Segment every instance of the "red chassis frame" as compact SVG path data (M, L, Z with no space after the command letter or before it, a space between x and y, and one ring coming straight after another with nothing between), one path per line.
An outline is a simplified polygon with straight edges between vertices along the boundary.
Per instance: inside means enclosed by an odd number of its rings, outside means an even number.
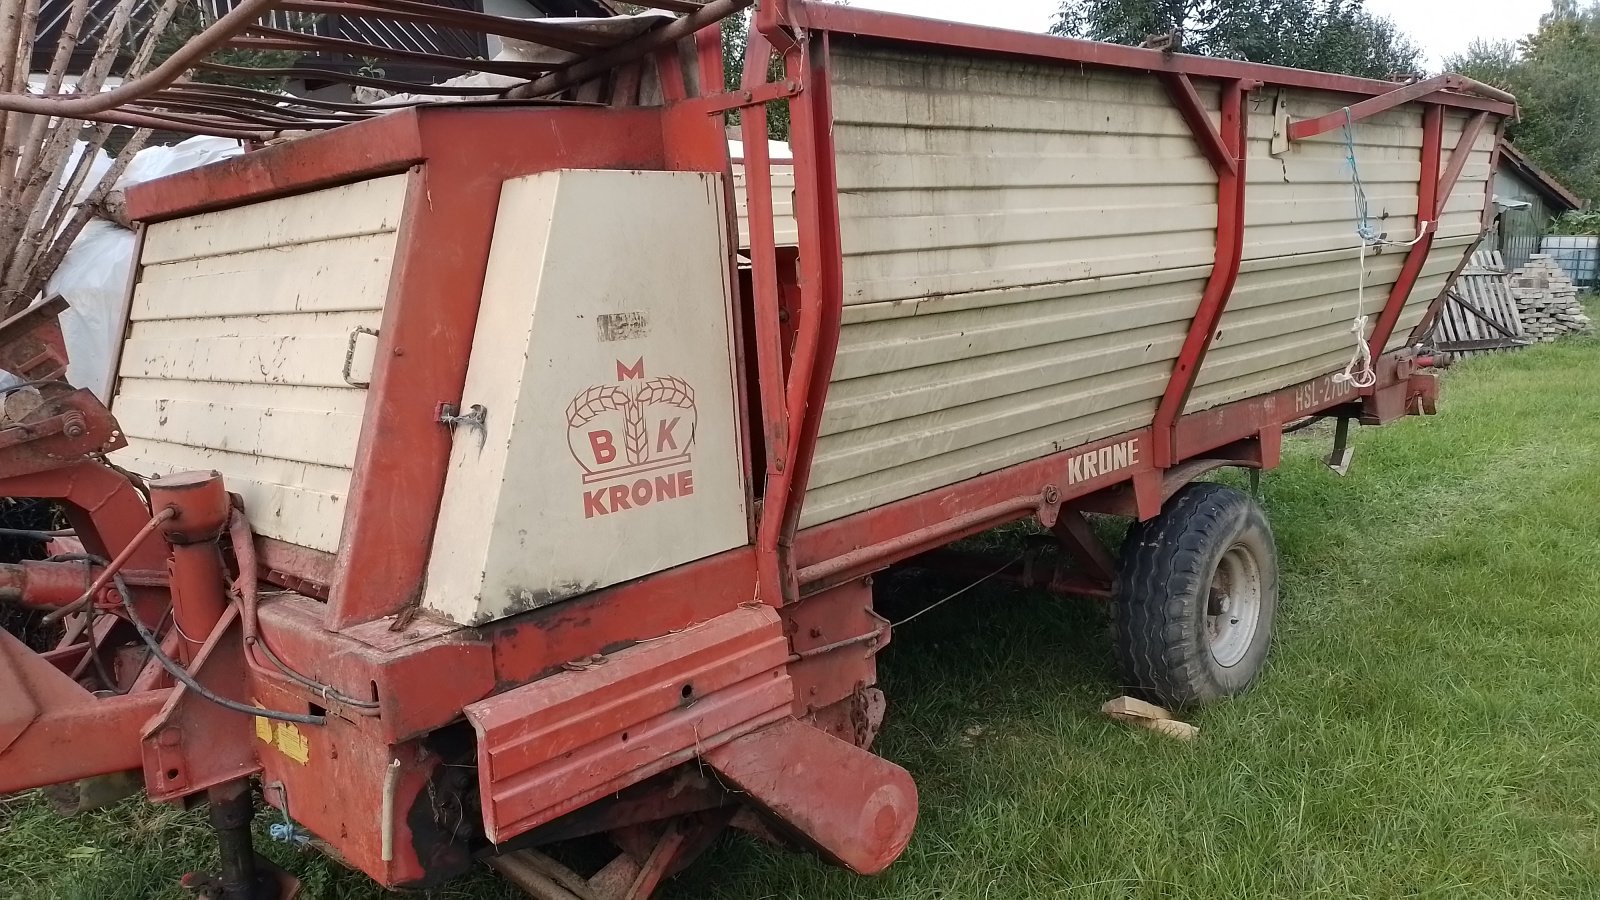
M999 524L1034 516L1055 529L1103 583L1107 561L1082 542L1082 512L1153 517L1176 488L1220 466L1275 467L1286 423L1324 413L1383 423L1433 405L1437 385L1405 351L1379 356L1377 386L1360 392L1324 378L1200 413L1182 414L1238 272L1243 232L1247 94L1265 84L1299 85L1371 98L1351 108L1366 116L1403 101L1425 104L1420 210L1438 217L1488 117L1512 111L1503 98L1461 93L1462 80L1399 89L1385 83L980 28L792 0L763 4L751 34L751 60L780 55L786 79L769 84L755 65L738 93L722 93L715 35L699 35L698 97L675 64L662 65L665 108L454 107L400 112L144 186L128 198L137 219L155 221L414 170L340 549L334 556L233 532L236 565L287 592L256 604L254 578L239 578L237 604L222 595L219 563L187 524L209 515L201 502L160 485L148 504L132 480L84 455L120 445L114 421L80 394L59 403L86 414L66 452L32 453L50 433L0 455L0 495L64 499L91 554L129 548L124 573L142 618L154 622L170 598L176 617L210 636L191 647L169 635L168 645L208 690L243 703L326 719L306 728L221 709L149 663L127 674L128 693L99 701L73 680L98 632L42 656L0 635L0 666L18 687L0 695L0 793L142 768L152 798L174 801L262 776L266 798L332 844L337 855L385 884L427 885L462 871L473 849L460 806L474 797L460 764L478 759L484 824L497 841L536 842L605 831L624 847L620 896L644 896L732 819L728 783L831 859L863 873L881 870L904 849L917 808L909 775L865 752L883 717L873 655L890 639L864 580L872 573ZM802 531L797 525L837 346L843 294L830 107L829 34L1146 71L1160 76L1218 177L1218 245L1213 273L1153 425ZM742 399L753 422L745 462L766 469L750 546L475 630L414 616L451 445L437 405L460 401L501 182L554 167L730 171L720 113L742 107L750 204L752 297L736 305L751 373ZM773 236L764 104L791 103L800 238L797 264L782 267ZM1414 246L1371 340L1385 347L1432 241ZM1446 165L1441 144L1444 105L1478 110ZM254 640L337 693L316 692L259 664ZM1221 124L1199 107L1194 78L1223 82ZM97 566L81 563L49 596L61 607ZM751 759L776 759L824 777L777 779ZM1085 462L1124 446L1132 464L1111 473ZM142 545L133 539L169 498L173 517ZM53 570L34 567L26 596L42 597ZM517 733L535 722L548 749L530 749ZM680 765L698 755L719 773L709 780ZM117 613L118 595L103 585L95 605ZM0 344L36 326L8 323Z

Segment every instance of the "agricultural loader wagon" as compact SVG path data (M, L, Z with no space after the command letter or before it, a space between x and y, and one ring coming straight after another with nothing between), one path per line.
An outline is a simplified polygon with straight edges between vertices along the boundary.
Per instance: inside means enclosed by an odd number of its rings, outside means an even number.
M252 153L135 188L126 203L142 234L114 382L95 392L63 383L64 352L49 299L0 327L0 365L28 383L0 433L0 495L60 501L82 551L0 568L3 601L48 610L65 630L46 653L0 635L0 793L67 784L87 803L128 772L153 802L209 805L222 867L191 884L220 898L289 897L296 882L254 856L249 822L258 802L278 808L325 851L388 887L435 886L487 861L538 898L646 898L729 828L744 829L868 876L886 869L912 841L918 798L912 774L871 751L888 708L874 668L892 633L871 602L873 574L900 564L989 572L1063 593L1109 598L1121 676L1132 691L1181 707L1241 693L1263 667L1279 596L1273 535L1250 495L1199 479L1221 467L1274 468L1286 426L1318 416L1378 425L1434 408L1437 382L1413 348L1483 228L1492 152L1512 98L1457 76L1389 83L916 19L802 0L764 2L753 16L744 84L724 86L717 24L749 1L675 2L637 21L512 20L400 0L245 0L151 75L94 98L4 96L0 109L241 137ZM380 108L172 80L223 46L355 53L273 15L334 9L341 14L507 36L549 53L429 62L518 76L516 87L452 89L469 101ZM1058 555L1012 565L943 549L984 529L1031 518L1060 540ZM539 848L609 836L615 858L579 873ZM766 107L789 107L793 158L773 175ZM1096 542L1090 515L1136 521L1120 554ZM737 203L725 119L738 109L744 138ZM361 70L365 86L441 95Z

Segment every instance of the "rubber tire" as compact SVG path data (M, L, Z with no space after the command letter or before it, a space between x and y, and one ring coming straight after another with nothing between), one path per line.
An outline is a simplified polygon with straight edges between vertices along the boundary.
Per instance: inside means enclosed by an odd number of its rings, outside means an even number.
M1171 498L1159 516L1130 533L1118 571L1111 608L1111 626L1114 648L1123 685L1145 698L1174 709L1198 707L1241 694L1252 685L1264 667L1269 652L1278 598L1278 569L1275 543L1264 510L1247 494L1219 484L1200 482L1187 485ZM1210 651L1205 621L1212 580L1225 552L1241 545L1253 556L1260 572L1262 596L1256 628L1243 658L1232 667L1220 667Z

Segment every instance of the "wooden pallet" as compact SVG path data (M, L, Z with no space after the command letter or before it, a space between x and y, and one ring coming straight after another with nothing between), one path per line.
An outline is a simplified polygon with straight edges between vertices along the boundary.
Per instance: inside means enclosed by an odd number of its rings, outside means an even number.
M1518 309L1509 287L1509 273L1498 251L1477 251L1460 277L1447 291L1448 300L1428 338L1428 343L1440 353L1453 358L1524 347L1533 342L1525 334Z

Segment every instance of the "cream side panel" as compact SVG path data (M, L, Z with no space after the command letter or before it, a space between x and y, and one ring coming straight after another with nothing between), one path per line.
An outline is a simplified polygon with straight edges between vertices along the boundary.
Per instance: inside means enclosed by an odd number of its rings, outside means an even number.
M145 267L135 291L131 314L135 321L168 320L203 317L368 310L381 310L385 299L395 244L393 232L298 245L292 249L272 248ZM284 254L293 252L296 265L292 268L283 265Z
M402 215L409 174L399 174L329 189L153 224L146 230L141 263L147 266L165 263L395 231Z
M861 49L841 42L836 58L834 101L845 281L845 323L801 525L814 525L1149 423L1214 261L1216 180L1157 79L1000 60ZM1216 115L1217 92L1203 87L1203 100Z
M775 241L776 246L796 246L798 242L798 227L794 211L795 180L793 167L775 165L770 168L772 186ZM748 248L750 242L749 211L743 165L735 164L733 168L736 208L738 217L740 248Z
M457 428L423 601L425 607L458 622L488 622L742 546L749 539L733 376L727 234L722 182L715 176L701 173L565 171L535 175L505 183L463 403L487 410L483 428ZM629 250L595 266L595 246L624 246Z
M131 471L152 477L180 472L214 470L222 473L228 489L243 496L251 526L259 534L309 548L332 552L337 549L352 472L347 466L328 467L173 443L129 437L129 446L115 455L114 461Z
M1357 349L1351 327L1358 314L1370 317L1363 339L1370 336L1399 275L1408 248L1394 245L1368 252L1364 283L1361 276L1354 200L1343 128L1294 145L1284 157L1269 156L1272 119L1265 103L1253 114L1245 264L1186 410L1193 412L1280 389L1345 368ZM1416 185L1421 173L1421 113L1414 107L1403 107L1354 125L1356 154L1373 222L1392 241L1411 241L1417 233ZM1437 227L1433 246L1386 349L1403 347L1428 306L1441 292L1479 233L1494 135L1487 129L1476 144ZM1290 111L1296 117L1315 116L1338 108L1339 98L1314 93L1290 91ZM1452 111L1445 115L1442 165L1448 163L1468 115Z
M243 494L253 527L262 535L327 552L337 551L361 426L376 337L393 267L407 175L385 178L149 226L112 408L130 439L130 447L113 457L120 465L148 476L199 468L221 471L229 488Z

